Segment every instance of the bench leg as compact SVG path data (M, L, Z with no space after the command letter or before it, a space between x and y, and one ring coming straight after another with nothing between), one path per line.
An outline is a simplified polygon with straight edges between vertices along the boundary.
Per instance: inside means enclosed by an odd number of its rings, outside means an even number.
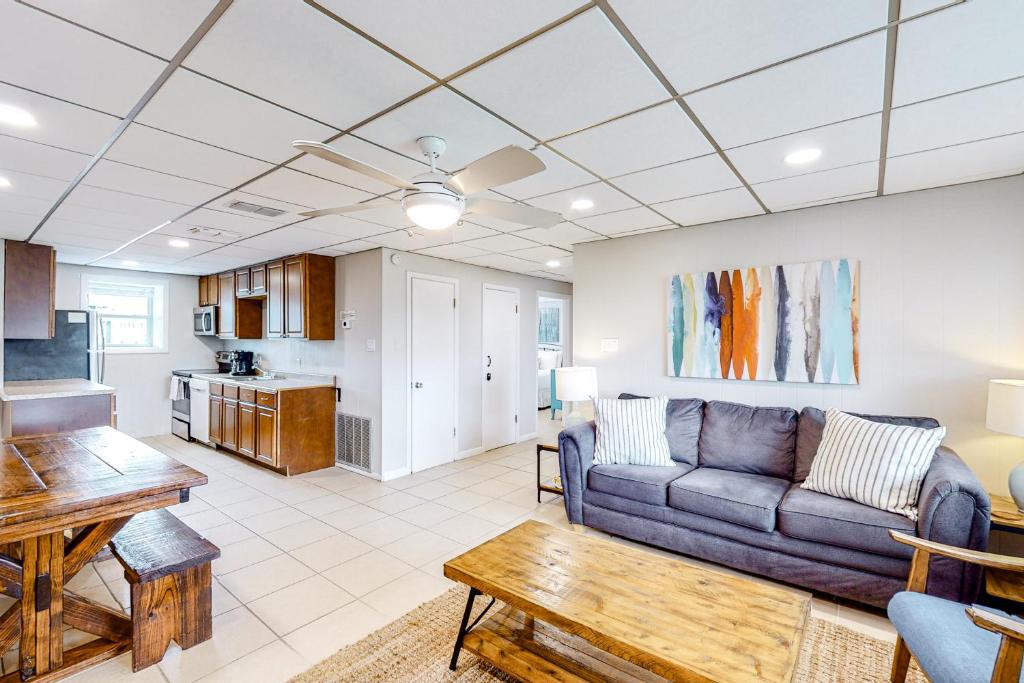
M211 569L208 563L145 583L133 584L131 590L132 636L133 640L132 661L133 671L138 671L158 662L162 659L172 639L183 649L187 649L212 637L212 602Z

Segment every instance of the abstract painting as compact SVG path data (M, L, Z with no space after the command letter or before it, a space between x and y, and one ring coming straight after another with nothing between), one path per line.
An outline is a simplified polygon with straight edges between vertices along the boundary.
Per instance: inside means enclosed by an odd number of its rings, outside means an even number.
M675 377L710 378L841 384L859 383L859 262L850 258L823 261L716 272L701 272L672 276L669 289L668 375Z

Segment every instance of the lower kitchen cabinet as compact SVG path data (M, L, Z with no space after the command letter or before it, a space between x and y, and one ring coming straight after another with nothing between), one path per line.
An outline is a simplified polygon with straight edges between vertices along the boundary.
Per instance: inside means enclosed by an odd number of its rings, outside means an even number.
M273 392L259 391L211 382L210 411L210 440L221 447L290 475L329 467L334 465L334 428L335 392L331 386Z

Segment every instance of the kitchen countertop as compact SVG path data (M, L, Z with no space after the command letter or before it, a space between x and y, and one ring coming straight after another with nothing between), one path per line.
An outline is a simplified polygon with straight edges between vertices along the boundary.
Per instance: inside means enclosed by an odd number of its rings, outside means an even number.
M328 375L311 375L275 372L275 379L241 379L228 373L212 374L193 374L193 378L256 389L261 391L270 392L316 388L321 387L335 387L335 377Z
M0 400L7 401L84 396L99 394L111 394L116 392L116 388L80 378L66 379L11 381L5 382L0 393Z

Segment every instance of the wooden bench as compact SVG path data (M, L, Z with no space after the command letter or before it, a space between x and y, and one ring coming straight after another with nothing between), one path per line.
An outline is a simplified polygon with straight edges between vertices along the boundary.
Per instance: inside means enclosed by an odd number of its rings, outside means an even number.
M125 569L125 578L131 584L132 668L136 672L160 661L172 639L185 650L212 637L212 608L211 561L221 555L218 548L164 508L135 515L110 541L109 546L113 554Z

